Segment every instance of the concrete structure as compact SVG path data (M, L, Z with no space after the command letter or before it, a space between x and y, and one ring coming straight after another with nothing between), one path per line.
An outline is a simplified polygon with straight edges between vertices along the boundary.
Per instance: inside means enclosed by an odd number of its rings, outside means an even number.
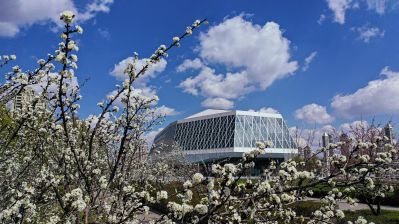
M25 110L28 106L33 105L33 101L35 97L35 93L33 89L28 87L25 87L23 91L13 97L12 101L12 105L11 110L13 112L23 110ZM44 102L40 101L35 104L35 108L38 108L43 109L48 105Z
M325 176L329 176L330 174L330 164L328 160L330 156L330 153L333 153L329 150L327 150L330 143L332 143L332 139L331 135L330 135L325 132L322 136L322 144L323 148L325 148L323 155L323 161L324 165L323 170L323 175Z
M241 158L243 153L252 150L256 148L256 142L263 141L271 142L273 146L267 149L267 153L260 158L268 159L273 158L279 160L283 160L299 152L290 134L281 114L255 112L251 111L227 110L206 110L181 120L176 121L170 124L157 135L154 140L155 145L162 143L167 144L176 143L182 148L187 159L191 162L209 162L226 159L236 159Z
M389 121L389 124L388 122L384 128L384 134L388 139L387 143L392 144L394 144L394 132L392 124Z

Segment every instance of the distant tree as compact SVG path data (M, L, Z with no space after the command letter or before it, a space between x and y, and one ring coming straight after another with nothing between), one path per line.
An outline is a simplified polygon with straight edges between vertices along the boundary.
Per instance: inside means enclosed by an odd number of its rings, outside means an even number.
M395 159L399 146L391 144L391 140L385 135L384 130L381 125L375 124L374 119L369 126L366 121L355 125L350 125L349 130L345 133L341 134L340 140L343 140L339 147L341 154L347 155L349 164L356 164L356 159L361 156L362 158L370 163L383 163L384 159L392 163ZM381 203L387 194L394 191L394 186L389 185L395 178L398 174L394 166L385 165L382 167L377 167L370 171L366 164L354 170L356 172L361 176L364 182L354 183L353 187L357 189L356 196L357 197L367 204L374 215L381 215ZM390 150L393 152L392 157L387 156L385 151ZM360 145L359 146L358 142L368 142ZM348 150L355 147L355 150Z

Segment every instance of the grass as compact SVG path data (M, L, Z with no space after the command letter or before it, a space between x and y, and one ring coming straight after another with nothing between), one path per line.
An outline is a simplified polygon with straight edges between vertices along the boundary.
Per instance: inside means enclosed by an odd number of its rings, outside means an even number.
M362 216L369 222L373 222L376 224L399 224L399 211L383 210L382 210L380 215L378 216L373 215L371 211L369 210L359 210L357 211L345 211L345 216L346 214L345 220L348 221L356 221L358 216ZM340 222L343 223L347 223L345 222Z
M344 211L345 215L344 220L337 221L337 224L347 224L347 221L352 221L352 222L356 221L359 216L363 216L368 222L373 222L376 224L399 224L399 211L382 210L380 215L378 216L373 215L371 211L367 209L363 210L353 211ZM302 216L308 217L316 210L320 208L322 202L308 201L295 202L292 206L293 210L299 215L304 215Z

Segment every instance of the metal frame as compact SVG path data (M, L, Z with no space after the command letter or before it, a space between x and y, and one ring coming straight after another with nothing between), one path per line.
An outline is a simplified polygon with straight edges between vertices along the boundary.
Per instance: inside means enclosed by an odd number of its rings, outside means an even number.
M176 121L169 125L155 137L154 144L165 142L177 142L179 146L183 149L186 155L190 155L189 160L193 161L205 158L211 159L213 157L221 158L224 154L227 157L242 155L242 152L246 152L256 148L256 142L261 141L267 141L273 144L271 148L267 150L270 154L265 157L285 158L289 155L297 153L297 148L290 134L287 126L280 114L264 113L248 111L206 110L181 120Z

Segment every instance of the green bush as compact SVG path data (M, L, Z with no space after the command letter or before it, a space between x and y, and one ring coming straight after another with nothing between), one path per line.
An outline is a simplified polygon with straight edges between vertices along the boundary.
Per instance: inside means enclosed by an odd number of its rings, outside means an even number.
M311 214L322 206L322 204L321 202L311 201L299 201L295 203L294 203L291 208L296 212L297 216L303 215L301 216L307 217L311 216Z
M383 200L382 204L384 205L395 206L399 206L399 187L396 187L394 191L394 192L391 193L387 195L387 197L383 199Z
M312 195L307 195L310 197L321 198L329 194L328 193L330 190L331 192L332 187L331 187L327 184L319 184L314 187L310 189L314 192L313 193Z
M387 194L385 198L382 199L381 204L382 205L399 207L399 186L396 186L394 192ZM308 195L310 197L321 198L327 195L328 195L329 190L330 192L332 188L327 184L320 184L310 189L314 192L312 196ZM360 203L365 203L364 197L361 192L360 192L350 195L353 197L358 199Z

